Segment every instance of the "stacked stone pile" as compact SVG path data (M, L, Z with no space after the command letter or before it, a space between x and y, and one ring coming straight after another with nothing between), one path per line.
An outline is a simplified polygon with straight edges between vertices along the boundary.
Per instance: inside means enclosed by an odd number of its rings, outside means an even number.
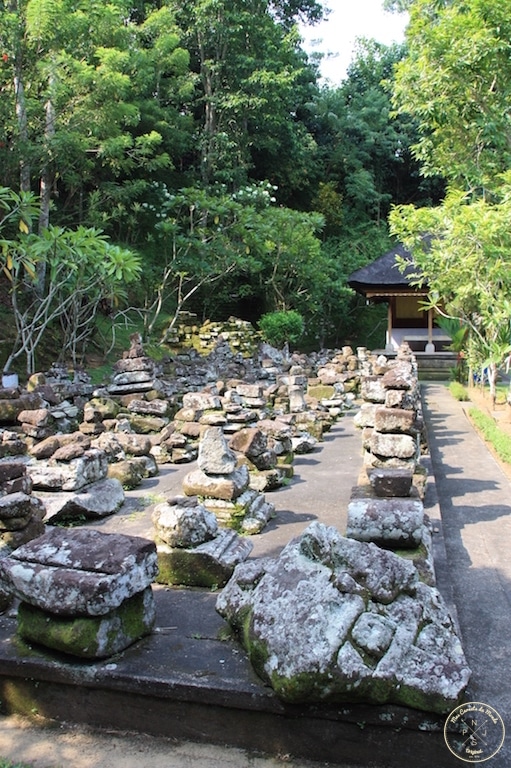
M18 547L43 534L45 530L44 521L46 510L42 501L32 494L32 480L27 473L26 460L22 457L0 458L0 550L4 552Z
M357 388L361 361L365 355L366 350L361 347L356 355L350 346L345 346L338 352L330 357L324 357L323 360L319 359L317 367L317 377L320 383L324 385L333 385L342 384L343 391L351 391Z
M367 401L355 418L356 423L363 428L366 473L361 474L358 485L353 489L349 505L346 535L359 541L371 542L387 549L392 549L412 559L427 583L434 584L435 578L431 546L431 525L425 513L422 498L425 474L420 467L420 438L423 429L416 363L408 347L403 347L394 361L388 363L380 358L368 376L362 378L361 391ZM377 366L378 374L373 373Z
M42 396L36 392L30 392L24 391L18 388L4 388L0 389L0 426L4 427L6 426L13 427L19 425L19 416L22 412L45 408L46 403Z
M230 449L221 427L211 427L206 430L200 443L198 457L198 469L191 471L183 480L183 491L186 496L198 496L207 510L214 513L220 525L237 529L241 532L251 534L260 532L275 513L274 505L266 501L264 495L250 487L250 473L246 464L239 464L237 455Z
M8 556L0 559L0 584L4 590L21 600L17 615L17 632L26 641L82 658L104 658L119 652L152 631L155 621L155 606L151 585L157 575L157 559L155 543L145 539L117 534L106 534L95 530L54 528L38 538L18 548Z
M420 440L423 429L416 360L410 355L408 346L400 349L396 359L385 364L380 358L377 362L380 372L361 377L361 398L366 401L355 418L355 423L363 429L363 442L365 451L364 462L367 466L408 468L414 471L417 466L420 452Z
M249 487L260 492L275 490L280 487L286 479L292 477L293 471L292 461L294 456L291 433L291 428L284 421L264 419L254 427L245 427L234 434L229 441L230 448L243 457L239 462L246 463L250 473L249 480Z
M61 401L67 400L77 405L81 405L93 392L94 386L88 373L83 369L78 367L71 370L66 367L63 363L54 362L48 371L43 374L42 382L40 380L36 386L39 390L41 386L46 386L51 387L52 391L58 394ZM34 381L40 375L37 374L27 382L27 388L29 392Z
M124 501L123 487L118 479L108 478L108 460L105 452L92 446L90 438L79 431L71 434L51 436L29 448L29 459L25 466L36 495L43 500L47 510L46 523L53 524L62 521L96 519L113 514L121 507Z
M259 336L249 322L233 317L225 321L216 322L208 320L199 325L197 316L187 312L181 312L174 330L169 339L169 343L178 349L189 347L196 347L198 351L205 353L217 348L220 343L225 343L229 348L231 357L238 354L245 358L251 356L259 340Z
M215 515L207 510L195 497L176 497L154 507L153 517L156 533L155 539L157 547L159 572L156 581L163 584L213 588L223 586L231 576L236 565L245 560L253 548L251 542L246 538L240 536L233 530L219 528Z

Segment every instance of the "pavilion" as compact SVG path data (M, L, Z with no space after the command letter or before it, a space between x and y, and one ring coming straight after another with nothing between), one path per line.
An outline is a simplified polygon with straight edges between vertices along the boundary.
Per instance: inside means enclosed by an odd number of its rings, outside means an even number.
M436 323L436 312L432 309L425 310L422 305L428 295L428 285L411 285L412 277L417 272L411 254L401 243L371 263L353 272L348 279L348 285L354 290L365 297L368 302L380 303L384 302L388 305L385 353L395 353L401 344L407 342L417 355L434 355L440 353L445 354L451 342L450 338ZM396 260L400 256L407 264L404 270L399 269Z

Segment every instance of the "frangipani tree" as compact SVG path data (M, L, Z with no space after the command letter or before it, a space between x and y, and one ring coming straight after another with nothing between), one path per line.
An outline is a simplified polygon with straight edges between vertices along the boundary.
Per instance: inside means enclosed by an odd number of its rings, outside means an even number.
M34 372L36 351L44 336L54 324L60 324L62 332L61 356L70 357L75 364L78 353L92 333L99 304L104 300L114 302L122 297L126 284L140 276L141 266L137 255L110 243L102 231L92 228L78 227L75 231L49 225L40 236L30 231L32 219L38 215L37 199L29 193L16 193L0 187L0 209L3 213L0 223L0 252L0 265L10 284L10 299L17 333L13 348L4 364L4 371L8 371L18 357L25 354L27 375ZM40 265L44 265L45 285L39 285Z
M475 200L461 193L451 192L441 207L416 209L409 205L394 209L390 216L391 230L412 252L417 269L416 282L426 282L430 289L429 301L424 308L433 307L446 316L456 318L469 329L466 351L471 368L481 371L486 370L492 398L496 396L495 387L498 367L511 352L511 232L509 225L511 214L511 171L502 178L501 194L497 203L481 198ZM425 232L430 234L426 241L420 233Z

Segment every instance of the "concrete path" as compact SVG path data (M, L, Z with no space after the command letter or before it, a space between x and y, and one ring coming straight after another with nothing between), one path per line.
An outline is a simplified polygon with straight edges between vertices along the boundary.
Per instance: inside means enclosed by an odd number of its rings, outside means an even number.
M441 513L448 574L457 611L465 653L473 673L468 693L470 700L487 703L499 712L509 733L500 752L486 764L494 768L509 768L511 764L511 666L510 661L511 635L511 484L472 426L466 413L471 404L456 402L444 384L422 384L424 410L438 501Z

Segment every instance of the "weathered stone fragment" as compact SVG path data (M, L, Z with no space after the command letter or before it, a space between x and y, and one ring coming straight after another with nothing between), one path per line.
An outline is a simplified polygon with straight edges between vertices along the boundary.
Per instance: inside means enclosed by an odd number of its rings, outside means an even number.
M128 406L128 410L136 413L148 415L161 416L166 416L169 409L168 401L159 399L154 399L150 401L137 399L132 399Z
M400 548L416 548L422 543L424 520L424 508L421 500L406 498L366 498L353 498L348 505L348 515L346 533L347 537L366 542L373 542L382 547L395 549Z
M361 397L365 400L372 403L384 403L385 401L386 392L381 376L366 376L362 378L361 387Z
M257 673L272 686L279 697L289 702L351 702L391 703L439 713L450 712L460 700L469 681L470 672L451 618L438 591L421 583L413 564L376 546L343 538L336 529L313 522L300 537L288 544L277 559L265 558L240 564L217 600L217 609L239 634Z
M0 529L4 522L13 519L25 519L28 521L33 516L40 520L44 519L45 509L43 502L31 495L21 492L17 492L0 497Z
M27 543L39 537L45 533L46 528L39 516L36 515L31 517L26 525L20 528L9 530L5 530L0 531L0 541L1 545L6 547L10 550L15 550ZM3 589L0 578L0 591Z
M64 522L100 519L113 514L118 511L124 502L125 496L123 488L119 480L112 478L107 478L92 484L82 489L78 492L60 492L56 494L45 494L43 498L46 509L46 523L53 524Z
M370 449L372 453L382 457L395 457L401 459L410 459L416 456L418 452L417 439L409 435L394 433L382 433L373 431L370 441Z
M5 483L24 476L26 471L26 463L22 460L8 459L0 459L0 486L4 486Z
M415 435L420 431L417 424L414 411L398 408L391 408L377 407L375 413L374 427L376 431L383 433L402 433L411 435Z
M374 427L376 410L379 406L372 403L363 403L359 410L354 417L354 423L358 428Z
M30 450L30 455L37 459L41 460L51 458L55 452L60 448L70 444L79 445L87 449L90 447L90 438L79 432L75 432L71 434L59 435L53 435L35 444Z
M18 633L25 641L37 643L49 648L83 658L104 658L120 652L141 638L151 633L155 623L156 614L153 594L150 586L142 591L128 598L106 615L96 616L57 616L38 607L23 602L19 604L17 629Z
M412 389L415 386L417 378L416 371L412 363L402 360L397 362L382 376L382 383L385 389L408 390Z
M234 472L237 464L237 456L229 447L221 427L211 427L205 431L199 446L198 457L197 463L200 470L208 475L229 475Z
M243 491L249 486L249 472L247 467L243 465L238 467L231 473L225 476L219 475L213 476L207 475L200 469L195 470L186 475L183 481L183 492L188 496L196 496L216 498L226 500L232 500L238 498Z
M30 461L27 465L27 472L32 480L34 488L42 490L60 488L64 490L76 490L106 477L108 470L108 463L106 455L101 451L91 448L81 456L68 462L55 462L51 459L47 461Z
M156 416L136 413L134 412L129 416L129 421L134 431L145 435L159 432L168 424L168 419Z
M217 531L215 537L192 548L172 547L163 542L157 542L159 572L155 580L159 583L210 588L223 586L231 577L236 565L246 560L252 549L252 543L247 539L240 536L233 530L222 529Z
M107 473L107 477L120 483L123 488L132 489L138 487L146 475L146 466L142 457L134 457L108 464Z
M260 532L275 514L275 509L274 505L266 501L264 495L253 489L249 488L232 500L225 500L218 498L205 498L203 503L206 508L215 514L221 524L226 526L235 528L245 534L255 534Z
M50 414L49 410L46 408L38 408L40 409L24 410L19 413L17 419L19 422L28 424L34 427L44 427L47 425Z
M171 547L179 547L186 548L196 546L214 538L218 532L218 525L215 515L207 511L203 505L199 503L197 497L176 497L154 507L153 518L158 538Z
M106 614L120 606L123 601L150 586L157 573L156 547L153 542L142 538L117 534L108 534L90 529L72 529L52 528L42 536L20 547L8 556L0 559L0 584L22 600L50 613L67 616L98 616Z
M190 408L196 410L221 410L222 406L221 400L219 396L203 392L188 392L183 395L183 408Z
M402 468L388 469L372 469L368 471L369 481L377 496L384 497L406 497L410 495L412 487L413 477L413 473L410 469Z

